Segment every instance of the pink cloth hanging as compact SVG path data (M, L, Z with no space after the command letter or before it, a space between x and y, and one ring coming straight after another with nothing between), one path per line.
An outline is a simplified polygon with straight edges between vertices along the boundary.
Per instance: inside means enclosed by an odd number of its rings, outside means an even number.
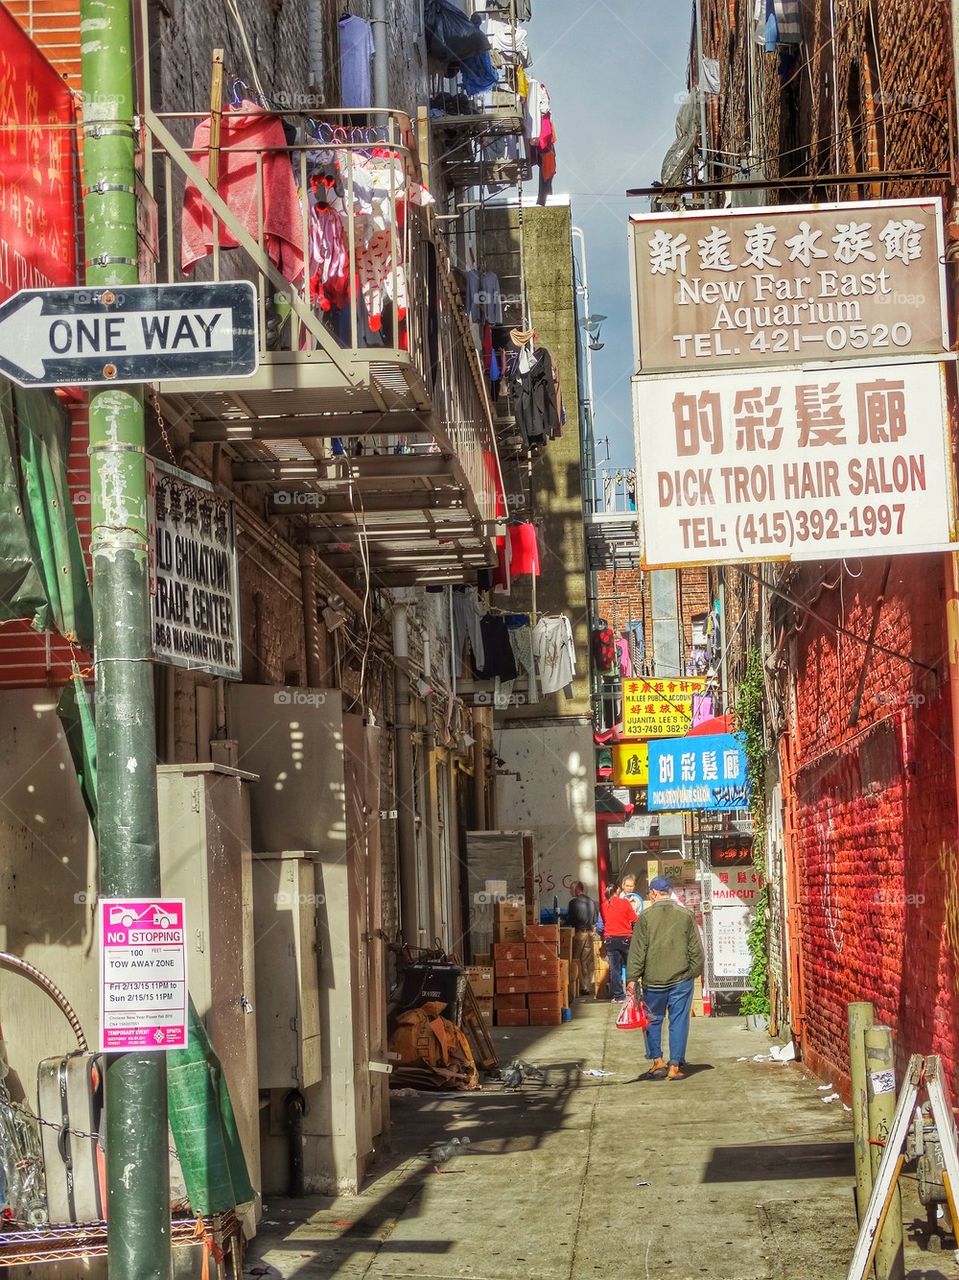
M228 106L222 116L217 192L252 238L260 242L257 160L261 161L263 212L262 245L283 276L292 283L302 280L304 269L303 236L303 211L280 118L247 101L236 110ZM182 222L181 259L183 271L189 271L195 263L213 251L214 212L197 187L189 182L185 189ZM207 118L196 127L190 157L201 171L206 173L210 142L210 122ZM223 224L218 222L218 242L221 248L235 248L239 245Z
M698 694L693 696L693 718L692 725L694 727L713 717L714 713L713 706L714 706L713 697L708 694Z
M632 678L633 672L628 638L622 637L616 641L616 648L618 657L619 669L621 675L626 678Z

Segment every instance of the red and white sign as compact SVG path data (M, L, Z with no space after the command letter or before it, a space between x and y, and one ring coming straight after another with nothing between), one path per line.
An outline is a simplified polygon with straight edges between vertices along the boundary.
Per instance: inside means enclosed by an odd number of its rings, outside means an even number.
M75 117L74 103L69 88L8 11L0 3L0 114L4 120L0 135L0 303L20 290L76 285L76 154L73 128Z
M137 898L99 900L100 944L100 1049L107 1052L160 1051L186 1047L188 996L186 964L185 904L183 899Z
M954 517L944 363L904 361L896 366L839 366L636 379L637 454L640 462L644 560L651 567L773 560L824 559L941 550L951 545Z

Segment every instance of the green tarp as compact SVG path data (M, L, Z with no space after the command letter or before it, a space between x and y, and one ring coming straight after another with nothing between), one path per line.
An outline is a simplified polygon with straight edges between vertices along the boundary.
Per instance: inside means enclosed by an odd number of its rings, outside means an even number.
M30 619L35 630L42 632L51 628L89 652L93 644L92 601L67 476L70 423L66 411L50 390L18 388L0 377L0 620Z
M207 1214L225 1211L254 1199L227 1085L221 1066L191 999L189 1006L188 1048L167 1052L169 1119L192 1208L195 1213Z

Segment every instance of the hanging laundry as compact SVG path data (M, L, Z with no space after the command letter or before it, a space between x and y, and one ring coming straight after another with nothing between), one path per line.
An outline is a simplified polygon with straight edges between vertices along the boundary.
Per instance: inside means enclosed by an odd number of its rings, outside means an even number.
M616 640L613 630L608 627L594 630L591 637L591 647L594 664L597 671L603 674L607 674L613 671L617 656Z
M533 634L528 615L518 614L516 615L507 615L506 619L510 642L512 647L518 670L526 672L528 681L527 700L531 703L538 703L539 697L533 648Z
M544 443L560 427L551 355L544 347L533 352L527 343L521 348L511 386L516 422L527 449Z
M374 45L371 25L365 20L355 15L344 15L338 22L339 42L341 102L342 107L349 110L368 110L372 104L371 60L374 55Z
M491 328L488 322L484 322L482 336L482 349L484 370L489 373L492 362L492 333Z
M479 285L485 319L492 325L501 325L503 318L502 297L499 279L495 272L487 270L481 273Z
M702 58L702 77L701 84L703 89L707 94L720 94L720 63L718 59Z
M433 197L422 185L408 177L402 158L394 148L375 148L368 155L339 148L336 156L346 200L343 204L344 218L353 218L355 251L354 266L371 333L376 334L382 329L384 312L387 302L393 303L396 321L401 324L406 318L408 303L406 271L403 261L404 232L403 221L407 201L422 206L434 203ZM397 345L404 347L406 342L405 327ZM394 241L400 260L393 262ZM352 195L352 208L346 207Z
M474 11L479 13L486 12L510 16L511 0L474 0ZM515 17L520 21L530 21L532 16L531 0L515 0Z
M242 102L239 108L227 107L222 115L217 190L241 225L255 241L260 237L260 218L262 198L262 246L288 282L297 283L304 277L303 211L288 153L285 133L280 118L250 102ZM188 182L184 194L181 237L181 268L186 272L214 249L214 218L212 209L195 184ZM198 123L190 150L191 159L205 175L210 144L210 120ZM219 246L224 249L236 248L239 244L217 219ZM262 181L262 192L258 185L258 160Z
M482 638L485 656L484 666L478 678L491 680L497 678L504 680L514 680L518 672L504 616L488 614L481 619Z
M474 267L464 272L465 288L465 307L467 316L470 321L477 323L481 320L481 309L479 297L480 287L480 280L479 273Z
M508 529L511 556L510 561L510 572L512 579L522 575L540 576L540 560L536 526L531 523L511 524Z
M541 617L533 630L533 646L540 691L543 696L559 692L571 684L575 676L576 666L573 634L569 620L565 615Z
M767 52L774 52L777 45L794 45L802 43L801 7L800 0L756 0L754 11L754 20L755 42L765 45Z
M482 670L485 664L485 654L481 626L481 615L477 593L464 587L455 587L452 591L454 642L454 671L458 677L463 675L463 659L465 646L468 641L473 661L473 671L477 673Z
M541 136L543 114L550 112L550 99L545 84L534 78L528 78L528 90L524 110L524 128L527 138L531 144L537 143Z
M343 234L343 223L339 212L328 203L317 203L311 192L310 226L309 233L311 302L323 313L348 306L350 275L348 255Z
M616 648L618 660L618 666L619 672L622 677L631 679L633 675L632 663L629 640L625 635L616 640Z
M531 63L528 32L524 27L512 23L490 12L480 14L479 26L489 42L491 49L500 53L506 63L527 66Z

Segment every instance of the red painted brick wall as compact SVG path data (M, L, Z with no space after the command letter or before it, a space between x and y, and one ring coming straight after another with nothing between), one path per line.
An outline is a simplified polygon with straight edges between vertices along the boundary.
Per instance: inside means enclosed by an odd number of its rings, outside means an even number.
M860 718L852 728L847 724L866 655L866 646L808 617L795 640L797 842L801 871L802 960L806 993L806 1043L817 1066L837 1079L848 1075L847 1002L872 999L878 1019L894 1027L900 1068L912 1052L943 1054L955 1096L959 1079L959 994L956 956L959 945L959 863L948 685L941 681L945 649L943 570L941 556L894 559L876 642L936 668L931 673L879 652L868 660ZM861 576L824 590L813 606L817 612L862 637L868 636L885 562L863 561ZM811 600L816 570L808 569L790 586L793 593Z

